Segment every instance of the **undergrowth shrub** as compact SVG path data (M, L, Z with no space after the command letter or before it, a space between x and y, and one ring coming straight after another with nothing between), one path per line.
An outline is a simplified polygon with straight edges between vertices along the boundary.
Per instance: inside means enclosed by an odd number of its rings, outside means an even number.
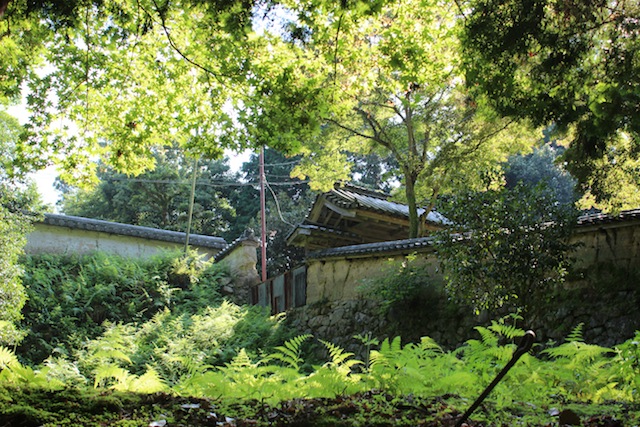
M136 260L103 253L95 253L90 255L33 255L24 257L22 261L24 272L23 280L28 296L28 301L23 310L24 319L21 326L29 332L18 350L18 354L26 363L38 364L54 352L63 355L70 355L73 349L80 348L86 340L96 338L104 331L103 321L142 324L152 318L157 313L169 307L175 315L200 313L210 306L221 304L222 299L218 291L218 280L227 273L219 267L203 261L196 253L190 253L185 257L178 253L167 253L147 259ZM184 280L185 273L189 276L188 286Z
M374 298L380 301L381 314L397 312L405 312L409 310L417 311L419 309L424 312L432 312L441 303L446 300L442 286L432 278L416 254L412 254L405 257L401 262L390 260L383 266L383 274L376 278L364 280L362 285L358 288L358 292L365 295L369 298Z
M431 339L425 336L420 342L402 345L399 337L384 340L377 349L371 349L369 366L330 342L320 341L328 350L329 360L309 373L301 372L305 363L303 346L314 338L309 335L301 335L290 339L259 357L239 348L234 357L223 364L212 366L204 359L198 359L193 347L182 352L177 348L167 351L173 338L167 336L157 357L167 353L167 359L149 357L146 364L133 361L140 346L140 334L158 333L159 323L137 329L130 325L110 325L108 332L89 343L76 363L52 358L38 369L23 366L11 350L0 348L0 387L29 385L55 390L67 386L106 388L147 393L170 392L188 396L223 398L244 401L252 398L271 404L297 398L331 397L377 389L396 395L431 397L454 393L465 399L473 399L487 386L510 359L524 331L501 319L486 327L478 327L479 339L472 339L454 351L445 351ZM587 344L582 341L581 328L577 326L564 344L544 350L542 358L526 353L488 397L492 406L498 409L532 406L548 408L558 404L600 402L614 399L623 403L639 403L640 367L638 362L640 334L612 349ZM220 325L214 325L210 333L224 340L221 326L241 311L228 305L223 311ZM188 328L198 322L215 322L211 318L170 328L187 338L198 333ZM167 365L167 361L177 361L179 368ZM154 323L158 323L164 314L159 314Z
M153 318L142 324L104 323L105 331L100 337L89 340L84 347L74 352L73 356L81 373L88 377L96 376L97 369L101 370L100 381L115 381L123 387L122 379L130 379L125 373L138 376L148 374L151 369L169 385L174 385L193 375L230 362L241 352L255 358L259 357L258 352L270 350L285 333L280 332L282 325L278 318L272 317L264 307L240 306L224 301L219 306L207 308L199 314L189 316L185 314L175 315L168 309L156 313ZM270 348L269 343L274 343Z

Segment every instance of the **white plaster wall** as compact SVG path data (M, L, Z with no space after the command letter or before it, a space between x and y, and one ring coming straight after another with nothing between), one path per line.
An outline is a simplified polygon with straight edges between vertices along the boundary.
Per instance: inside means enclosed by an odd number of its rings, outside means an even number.
M627 269L637 268L640 263L640 224L622 224L622 226L600 227L595 227L576 233L572 240L575 243L580 243L581 245L577 250L575 256L577 266L584 267L604 262L611 262L622 268Z
M48 253L78 253L83 254L98 251L113 253L126 257L148 257L169 250L183 249L182 244L100 232L74 229L38 223L34 225L34 231L27 236L27 244L24 251L31 254ZM207 258L214 256L219 250L216 249L191 246Z
M388 274L389 269L406 259L406 255L400 254L396 255L382 255L377 257L357 258L348 259L338 258L323 260L309 260L307 270L307 304L325 300L330 301L352 300L366 297L359 289L366 281ZM437 261L429 249L427 253L417 253L416 262L426 264L430 274L436 279L440 277L437 271Z
M405 255L400 254L389 256L374 254L366 257L356 258L342 258L312 259L308 261L307 280L307 304L322 301L342 301L367 297L358 292L358 287L362 285L364 280L382 276L388 269L389 259L397 263L402 261ZM634 270L640 267L640 224L623 222L604 227L583 227L573 236L572 242L581 244L573 255L576 268L589 268L600 263L611 263L623 269ZM417 261L425 263L430 276L436 280L441 280L441 274L438 270L438 261L431 248L417 254Z

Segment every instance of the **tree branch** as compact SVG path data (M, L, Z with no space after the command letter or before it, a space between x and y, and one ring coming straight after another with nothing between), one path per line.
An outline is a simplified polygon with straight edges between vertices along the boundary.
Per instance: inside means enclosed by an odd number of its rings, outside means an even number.
M440 153L434 161L430 163L428 168L424 169L432 171L446 160L456 160L461 159L472 154L481 148L483 144L496 135L504 130L517 120L513 119L507 121L504 125L478 138L473 145L450 156L449 153L452 153L458 141L462 140L462 136L461 136L446 146Z
M341 12L338 22L335 39L334 44L335 42L334 56L333 60L334 70L334 88L337 84L337 65L338 49L339 35L341 30L342 20L345 12ZM332 96L333 98L333 93Z
M391 151L399 161L402 160L401 155L392 144L387 141L380 136L380 132L376 131L376 127L380 127L370 115L361 109L357 108L353 109L362 116L365 121L373 131L373 135L369 135L341 123L333 119L326 119L336 126L354 135L374 142Z
M466 16L463 9L462 8L461 3L460 5L460 0L455 0L455 3L458 10L464 21L465 20L466 22Z
M181 57L190 64L210 75L211 75L221 84L226 86L224 81L221 78L221 76L229 78L234 76L229 76L221 73L217 73L210 69L193 60L186 55L182 51L176 44L171 36L168 28L166 24L166 20L164 14L161 10L156 0L152 0L156 10L156 12L160 18L162 27L168 41L172 49Z

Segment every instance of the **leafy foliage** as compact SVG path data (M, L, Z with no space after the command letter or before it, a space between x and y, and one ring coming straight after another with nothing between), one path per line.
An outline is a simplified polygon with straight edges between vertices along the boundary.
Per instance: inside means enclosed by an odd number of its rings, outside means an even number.
M90 255L32 255L23 258L24 279L29 299L23 310L24 318L22 324L29 332L18 352L20 356L33 363L38 363L55 351L65 355L71 354L72 349L81 347L83 340L97 338L104 330L102 326L104 321L117 322L145 322L165 308L174 309L176 316L186 313L195 314L214 304L219 304L221 297L218 291L218 281L225 273L209 263L203 263L195 253L186 258L179 254L167 254L146 260L136 261L102 253Z
M554 195L543 187L527 188L521 184L512 189L490 190L478 193L468 192L450 200L441 206L442 213L453 222L453 230L461 232L453 235L448 231L439 233L436 245L438 256L444 270L448 291L452 296L477 308L497 307L507 304L517 308L543 302L546 294L562 281L567 272L572 246L569 241L571 227L575 222L576 214L571 206L554 204Z
M269 360L277 360L282 362L295 370L300 370L300 365L303 360L300 355L301 349L301 345L312 336L310 334L303 334L289 340L282 346L278 346L274 348L275 352L269 356Z
M33 184L24 179L18 179L7 172L7 164L20 154L15 150L19 139L18 125L17 120L0 110L0 255L0 322L0 345L15 345L20 342L25 334L17 328L17 323L22 318L21 310L26 300L27 295L22 283L22 269L19 263L19 258L23 252L23 248L26 243L26 236L31 230L31 222L37 217L37 213L43 211L39 197ZM25 212L34 212L30 216Z
M392 310L405 310L419 307L427 311L434 308L430 305L439 302L438 296L442 293L441 285L428 275L427 265L423 265L417 255L413 254L408 256L400 262L390 259L383 268L383 273L380 277L373 279L367 279L358 289L359 293L380 300L380 308L385 315Z
M38 2L33 10L25 9L22 2L10 2L2 22L3 28L17 28L1 38L4 45L25 47L0 64L12 76L6 89L14 96L23 81L29 88L28 103L32 114L19 147L21 154L15 161L18 168L40 168L52 162L60 166L65 181L86 185L95 182L96 156L118 171L137 174L154 167L153 148L173 141L191 153L213 158L221 157L223 147L239 147L222 135L224 130L233 133L233 121L224 105L231 92L239 90L241 70L246 65L247 57L238 53L244 48L245 30L250 27L251 2L225 1L211 3L188 0L177 4L111 0L104 2L76 2L71 6ZM58 9L63 9L65 18L62 23L55 21ZM39 53L34 57L25 50L29 47ZM40 68L38 59L46 61L48 67Z
M469 13L465 20L462 38L463 56L468 86L479 96L486 96L502 115L529 118L542 125L556 124L561 132L568 130L569 147L564 157L569 171L578 179L582 189L589 192L595 202L603 202L607 207L607 199L613 197L616 201L611 207L619 209L625 205L625 197L632 198L627 202L634 208L637 204L638 183L637 178L640 121L637 112L640 62L638 58L640 26L637 20L640 10L637 2L615 1L593 1L565 3L546 0L519 1L473 0L468 3Z
M527 186L545 185L554 195L557 201L562 204L572 204L579 198L575 188L576 184L575 180L571 176L558 162L563 151L562 147L555 146L551 144L546 144L536 148L530 153L522 155L516 155L509 158L505 167L505 183L508 188L514 188L520 183Z
M186 231L188 218L191 181L194 163L192 159L187 158L175 147L163 147L152 151L155 164L154 170L132 177L117 172L103 164L99 165L97 175L99 182L97 186L89 190L79 189L59 182L64 194L60 203L62 211L66 214L176 231ZM237 178L230 174L226 160L198 162L196 187L191 227L192 233L219 236L228 231L234 217L235 213L223 191L225 187L236 182Z
M525 333L510 321L523 320L516 315L493 322L489 327L477 327L481 339L470 340L456 351L446 352L430 338L424 337L420 342L402 345L400 337L384 340L378 349L371 350L369 367L365 366L350 353L329 342L323 342L329 352L329 361L308 373L302 372L302 344L312 338L308 335L300 335L275 348L263 357L253 356L243 349L222 366L214 367L200 364L198 369L190 369L174 380L168 380L157 360L144 367L139 374L132 372L135 346L130 347L130 329L118 326L88 347L88 352L81 356L103 361L92 369L80 371L99 389L109 388L140 393L171 392L186 396L211 397L244 401L251 399L273 405L285 400L366 393L373 387L388 395L378 404L405 396L417 399L454 393L468 399L476 396L495 376L509 360L516 346L513 341ZM496 420L497 413L524 406L548 407L569 402L603 401L609 399L631 403L638 402L638 336L613 349L586 344L581 341L580 329L576 328L567 342L557 347L544 350L542 359L526 353L493 391L489 399L493 409L484 415L486 421ZM52 378L62 378L61 372L69 372L68 366L50 363L44 368L36 370L21 365L11 350L0 348L0 387L11 387L19 384L59 391L66 384ZM76 387L87 387L76 380Z
M23 214L9 211L4 205L0 203L0 251L3 255L0 260L0 276L2 277L0 285L0 343L7 344L17 344L23 336L16 328L16 324L21 318L21 311L27 296L21 281L21 269L18 263L23 247L26 242L26 236L30 222Z
M289 39L274 34L265 36L263 51L267 54L254 61L255 89L242 104L246 130L270 145L281 144L303 155L303 160L293 171L296 177L308 177L313 189L326 191L336 183L350 178L354 155L375 155L389 160L390 175L402 177L403 185L400 197L408 203L411 232L409 237L417 237L421 230L417 206L427 206L425 217L439 195L476 184L476 171L496 168L499 162L530 143L529 136L514 131L509 137L503 137L501 131L511 126L483 107L481 101L468 99L464 92L463 79L457 66L458 54L456 12L452 3L437 1L412 1L401 3L381 3L373 14L363 14L357 10L343 10L337 5L325 5L312 13L303 2L287 4L291 17L285 26Z

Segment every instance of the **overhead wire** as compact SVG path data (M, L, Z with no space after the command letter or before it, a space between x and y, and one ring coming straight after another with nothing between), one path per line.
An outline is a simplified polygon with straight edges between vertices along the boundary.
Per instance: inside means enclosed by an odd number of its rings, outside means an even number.
M189 184L190 180L176 180L156 179L134 178L129 178L125 177L121 178L114 177L110 177L104 180L107 181L124 181L163 184ZM197 181L196 185L215 187L238 187L249 186L254 187L260 184L252 181L242 182L220 181L209 181L201 179ZM309 180L300 180L296 181L274 182L270 185L279 186L292 186L308 184Z
M296 226L285 219L284 218L276 193L271 186L294 186L308 184L308 180L289 181L281 182L268 182L265 175L265 185L269 190L273 198L279 218L284 223L292 227ZM146 179L144 178L138 178L124 177L120 178L116 177L108 177L106 181L124 181L150 183L163 184L188 184L189 180ZM233 186L238 187L249 186L254 187L260 184L252 181L243 182L215 181L197 180L194 185L214 187L228 187ZM269 164L268 166L284 166L298 163L298 161ZM272 177L283 178L290 178L286 175L268 174L264 174Z
M264 181L266 186L270 191L274 200L279 217L282 222L292 227L295 227L295 225L285 220L282 214L278 199L277 198L275 193L271 187L268 181L265 179Z

